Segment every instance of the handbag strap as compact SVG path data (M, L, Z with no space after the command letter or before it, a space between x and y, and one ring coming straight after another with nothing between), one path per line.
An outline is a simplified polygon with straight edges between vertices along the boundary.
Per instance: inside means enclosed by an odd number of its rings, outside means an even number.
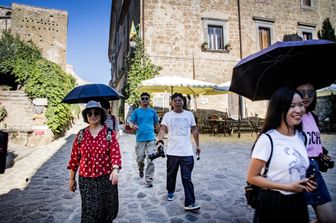
M266 177L268 170L269 165L272 157L273 151L273 141L271 137L268 133L265 133L265 135L267 135L270 140L271 144L271 151L270 156L267 162L266 163L264 171L265 172L261 175L266 178Z

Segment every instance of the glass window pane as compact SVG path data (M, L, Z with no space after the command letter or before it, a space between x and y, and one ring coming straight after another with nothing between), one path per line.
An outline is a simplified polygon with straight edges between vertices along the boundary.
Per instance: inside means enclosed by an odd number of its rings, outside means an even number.
M303 40L308 40L312 39L312 33L308 32L302 32Z
M212 50L219 50L223 49L223 44L224 40L223 39L223 27L217 26L208 26L208 48Z
M313 6L311 4L311 0L303 0L303 5L306 6Z

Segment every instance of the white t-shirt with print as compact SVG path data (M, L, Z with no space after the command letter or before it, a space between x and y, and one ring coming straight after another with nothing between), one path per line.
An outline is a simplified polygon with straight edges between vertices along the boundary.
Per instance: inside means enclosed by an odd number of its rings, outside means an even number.
M192 156L194 155L192 146L191 141L191 127L196 125L195 119L193 114L189 111L183 110L183 112L179 113L172 111L169 112L164 115L161 124L166 126L168 130L168 145L166 153L167 155L178 156Z
M306 170L309 166L309 162L307 153L302 135L297 132L294 136L286 136L280 133L276 130L271 130L267 132L271 137L273 141L273 152L268 171L267 175L267 179L273 182L288 184L305 178ZM262 134L257 141L253 150L252 154L252 158L263 160L266 162L269 159L271 151L271 143L269 138L264 134ZM293 194L293 192L278 190L283 194Z

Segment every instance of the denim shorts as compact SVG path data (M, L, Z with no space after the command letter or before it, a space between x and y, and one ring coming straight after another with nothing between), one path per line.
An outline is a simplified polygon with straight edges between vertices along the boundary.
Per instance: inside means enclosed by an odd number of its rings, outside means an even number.
M326 184L319 170L318 164L317 160L313 158L309 158L310 162L310 165L307 171L306 176L307 178L311 176L311 175L315 175L315 179L317 183L318 184L316 189L312 192L305 192L305 197L308 205L316 206L324 204L331 201L331 197L326 185Z

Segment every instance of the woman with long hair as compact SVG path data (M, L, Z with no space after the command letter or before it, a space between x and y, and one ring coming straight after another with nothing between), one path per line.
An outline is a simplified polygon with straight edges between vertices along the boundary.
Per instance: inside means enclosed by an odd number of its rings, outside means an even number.
M273 94L270 100L264 124L260 135L254 145L247 175L247 181L251 184L261 187L262 189L258 196L254 221L260 223L294 222L299 223L309 221L308 211L303 192L306 191L311 191L315 189L315 184L312 180L305 177L309 162L305 146L305 138L302 133L301 120L302 116L305 112L301 95L295 90L288 87L282 87ZM267 177L261 176L266 163L270 159Z
M325 223L336 223L336 217L332 207L331 198L328 189L324 180L320 172L318 162L319 157L323 152L322 144L320 135L320 131L318 127L318 120L317 116L312 112L315 110L317 98L315 89L313 85L309 83L306 83L301 85L296 88L302 95L303 99L303 104L306 110L302 118L303 130L310 138L307 147L307 151L310 163L307 173L309 175L314 175L317 183L317 189L310 193L305 193L306 200L308 204L312 206L317 216L318 222ZM327 161L330 161L330 157L327 155L324 155L321 157Z

